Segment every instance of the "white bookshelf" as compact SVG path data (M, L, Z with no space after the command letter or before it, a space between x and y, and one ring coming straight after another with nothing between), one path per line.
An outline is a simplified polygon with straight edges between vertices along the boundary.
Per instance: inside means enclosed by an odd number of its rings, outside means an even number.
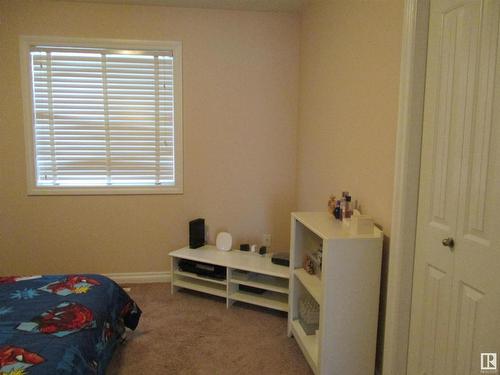
M315 374L340 374L359 375L374 374L375 368L376 336L377 332L383 233L377 228L373 227L373 233L366 235L352 234L347 226L326 212L301 212L292 214L291 223L290 283L288 325L288 334L296 339L307 361ZM299 300L308 293L319 305L319 328L314 335L307 335L299 322ZM323 251L321 275L310 275L303 268L304 256L318 249L321 244Z
M254 253L235 250L226 252L218 250L213 246L208 245L197 249L184 248L170 252L172 273L171 292L174 293L179 288L189 289L225 298L228 309L235 302L242 302L287 312L288 308L289 278L290 268L273 264L269 254L262 256ZM180 259L186 259L221 266L226 267L226 278L222 280L199 276L193 273L181 271L178 267ZM240 290L240 284L266 290L261 294Z

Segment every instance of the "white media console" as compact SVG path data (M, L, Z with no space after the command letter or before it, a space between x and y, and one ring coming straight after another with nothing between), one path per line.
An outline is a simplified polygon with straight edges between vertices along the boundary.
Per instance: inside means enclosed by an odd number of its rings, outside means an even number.
M184 288L222 297L226 299L226 303L228 308L236 301L248 303L287 312L288 308L289 278L289 267L272 264L270 254L262 256L255 253L236 250L226 251L221 251L214 247L208 245L196 249L192 249L187 247L170 252L172 273L171 292L173 293L179 288ZM220 280L201 276L180 270L178 264L181 259L191 260L226 267L226 280ZM264 289L264 293L258 294L238 289L240 285L244 285Z

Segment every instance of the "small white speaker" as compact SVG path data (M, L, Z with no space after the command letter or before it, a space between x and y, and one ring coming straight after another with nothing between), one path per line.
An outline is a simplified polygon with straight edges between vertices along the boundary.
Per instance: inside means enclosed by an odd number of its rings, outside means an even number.
M231 250L232 246L232 237L230 233L224 232L219 232L216 238L216 245L217 249L224 251L228 251Z

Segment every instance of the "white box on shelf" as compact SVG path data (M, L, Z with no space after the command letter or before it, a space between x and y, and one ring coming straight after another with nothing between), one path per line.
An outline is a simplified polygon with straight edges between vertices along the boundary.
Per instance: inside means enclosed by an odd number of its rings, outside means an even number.
M351 219L350 229L351 233L360 235L363 234L373 234L374 222L372 217L368 215L354 215Z

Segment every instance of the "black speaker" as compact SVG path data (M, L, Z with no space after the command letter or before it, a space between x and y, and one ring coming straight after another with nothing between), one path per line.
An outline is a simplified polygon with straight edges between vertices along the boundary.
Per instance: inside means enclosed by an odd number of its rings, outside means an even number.
M201 247L205 245L205 222L203 218L199 218L189 222L189 248L195 249Z

